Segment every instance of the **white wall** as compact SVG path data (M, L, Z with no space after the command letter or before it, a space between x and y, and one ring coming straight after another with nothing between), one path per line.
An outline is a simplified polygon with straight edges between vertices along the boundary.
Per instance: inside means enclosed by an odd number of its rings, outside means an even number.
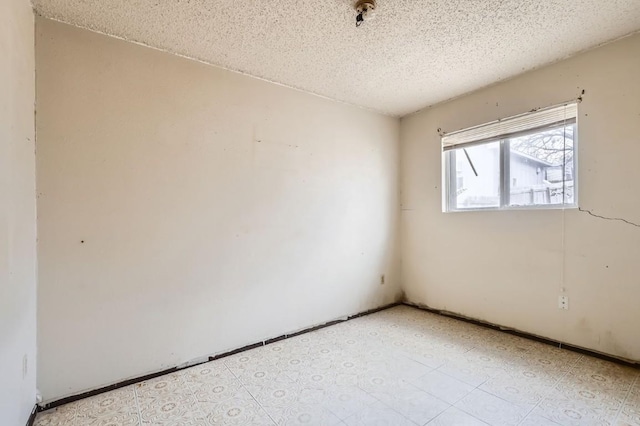
M402 282L409 301L522 330L631 360L640 360L640 227L621 222L597 218L578 210L505 211L441 213L441 149L437 128L451 131L574 99L585 89L584 101L579 105L579 205L599 216L622 218L640 225L640 199L637 188L640 175L640 38L638 34L401 119L401 228ZM561 312L557 305L562 286L570 298L570 310Z
M393 302L400 296L396 247L398 206L399 120L366 111L58 23L37 18L37 37L39 264L39 387L47 401L154 371ZM380 286L380 274L386 274L386 285Z
M36 261L34 119L34 20L32 10L28 0L3 0L0 4L0 424L9 426L25 424L35 403L36 343Z

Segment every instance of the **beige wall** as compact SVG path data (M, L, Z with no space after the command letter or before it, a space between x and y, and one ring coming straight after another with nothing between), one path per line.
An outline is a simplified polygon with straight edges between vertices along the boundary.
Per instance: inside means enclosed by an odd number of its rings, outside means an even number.
M35 383L36 363L36 285L35 184L34 127L34 26L32 8L27 0L3 0L0 4L0 424L5 425L24 425L35 403L36 393Z
M169 367L392 302L399 298L398 261L396 250L399 121L394 119L44 19L37 19L38 166L39 220L39 386L46 401ZM380 285L380 274L386 274L386 285Z
M622 218L640 225L640 199L637 188L640 175L640 36L636 35L404 118L401 122L401 205L402 276L403 287L410 301L533 333L632 360L640 360L640 227L621 222L597 218L577 210L508 211L441 213L441 148L437 128L452 131L576 98L583 88L587 93L579 107L579 202L581 207L601 216ZM569 298L569 311L558 310L558 297L563 287Z

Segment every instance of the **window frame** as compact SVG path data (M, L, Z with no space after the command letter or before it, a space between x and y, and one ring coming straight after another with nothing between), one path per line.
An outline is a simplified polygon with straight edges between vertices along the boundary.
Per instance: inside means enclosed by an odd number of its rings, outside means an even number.
M562 122L541 126L510 134L464 144L460 147L442 151L442 183L443 193L442 200L443 204L442 212L449 213L480 211L536 210L575 209L579 207L578 200L579 189L578 160L579 132L578 133L578 115ZM511 159L510 139L513 138L547 130L566 127L574 125L573 140L573 154L574 186L573 203L566 202L550 204L524 205L510 205L511 187L510 177ZM499 206L489 207L457 208L457 196L452 190L452 183L457 183L456 152L465 147L484 145L499 142L499 150L500 202ZM563 176L565 172L563 167Z

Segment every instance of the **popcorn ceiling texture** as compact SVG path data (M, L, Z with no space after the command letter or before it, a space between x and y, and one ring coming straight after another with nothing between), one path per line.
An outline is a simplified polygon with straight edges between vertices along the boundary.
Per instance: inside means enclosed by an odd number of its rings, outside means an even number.
M640 0L537 0L459 0L378 0L377 18L356 29L353 3L348 0L311 1L307 0L255 1L218 0L34 0L35 11L42 16L119 37L348 103L372 109L389 115L400 116L521 73L640 29Z

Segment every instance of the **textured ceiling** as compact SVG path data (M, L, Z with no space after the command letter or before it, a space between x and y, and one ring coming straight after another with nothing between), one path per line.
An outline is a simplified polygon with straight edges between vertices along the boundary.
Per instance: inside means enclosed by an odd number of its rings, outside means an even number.
M379 0L377 17L356 29L352 0L84 0L34 0L34 7L40 15L144 44L331 98L397 116L403 115L521 73L640 29L640 0Z

